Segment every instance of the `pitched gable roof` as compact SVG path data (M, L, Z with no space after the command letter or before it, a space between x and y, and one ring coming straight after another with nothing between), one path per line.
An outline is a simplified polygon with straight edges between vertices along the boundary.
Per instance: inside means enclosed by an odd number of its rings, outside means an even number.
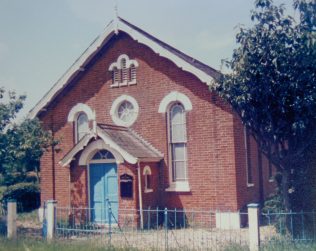
M213 84L215 79L216 79L220 76L219 72L207 65L189 56L169 45L163 42L139 28L131 24L125 20L118 17L116 21L111 21L107 26L102 34L98 36L82 54L54 85L35 106L28 114L28 118L33 118L39 115L66 87L81 71L83 71L92 59L113 36L121 31L126 33L135 40L149 47L157 54L170 60L180 68L191 73L209 86Z
M159 161L165 156L155 148L147 141L140 136L136 132L129 128L118 126L103 124L98 124L95 133L91 131L82 138L63 158L59 163L63 167L68 166L73 159L75 155L86 147L92 139L96 139L98 137L102 139L106 145L112 148L114 152L118 152L123 159L129 163L134 164L140 161L154 162ZM79 159L79 165L81 164Z

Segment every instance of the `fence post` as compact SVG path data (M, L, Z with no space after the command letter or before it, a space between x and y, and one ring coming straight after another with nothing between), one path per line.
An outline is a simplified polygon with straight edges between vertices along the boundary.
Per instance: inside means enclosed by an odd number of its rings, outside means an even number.
M254 204L248 204L248 216L249 230L248 228L249 234L249 247L250 251L259 251L260 243L260 239L259 220L259 204L258 204L252 203Z
M112 231L111 226L112 214L112 210L111 206L109 202L109 199L108 201L108 214L109 230L109 245L111 246Z
M17 204L15 200L9 200L7 204L7 237L11 239L16 238L17 229L16 225L17 213Z
M54 200L48 200L46 206L47 204L47 240L52 240L54 238L55 222L55 216L56 203L58 203Z
M166 207L164 210L164 220L165 236L165 250L168 250L168 211Z

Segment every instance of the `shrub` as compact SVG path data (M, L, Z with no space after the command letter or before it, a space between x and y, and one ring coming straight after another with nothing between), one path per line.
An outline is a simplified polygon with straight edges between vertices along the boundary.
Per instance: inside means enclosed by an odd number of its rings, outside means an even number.
M7 188L3 194L2 202L6 203L7 201L12 200L12 199L17 201L18 205L18 212L28 212L32 210L37 209L40 205L40 189L38 184L34 183L17 183L19 184L15 184L8 187Z

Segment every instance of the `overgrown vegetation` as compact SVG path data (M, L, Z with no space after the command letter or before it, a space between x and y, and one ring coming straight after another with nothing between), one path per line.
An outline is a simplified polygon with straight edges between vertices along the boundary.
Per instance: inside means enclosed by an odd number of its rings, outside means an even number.
M316 2L307 0L294 0L293 4L297 17L286 15L284 5L278 6L274 5L272 0L255 0L255 8L251 13L251 18L254 26L247 28L241 26L236 38L239 47L233 51L232 60L227 60L226 65L230 68L230 73L224 75L215 85L214 89L225 99L230 103L245 125L255 138L261 149L273 163L280 175L280 194L282 198L282 205L284 210L311 210L312 201L305 198L313 198L312 194L316 195L314 187L306 186L313 183L306 180L310 178L310 165L305 165L305 153L315 144L316 132L315 128L316 118Z
M7 92L2 88L0 88L0 188L1 186L0 200L4 202L10 199L16 199L23 209L27 211L31 210L39 206L40 202L40 194L38 184L39 183L40 159L45 150L57 143L48 131L43 130L40 121L36 119L32 120L27 119L18 124L15 121L18 112L22 109L26 96L17 94L11 91Z

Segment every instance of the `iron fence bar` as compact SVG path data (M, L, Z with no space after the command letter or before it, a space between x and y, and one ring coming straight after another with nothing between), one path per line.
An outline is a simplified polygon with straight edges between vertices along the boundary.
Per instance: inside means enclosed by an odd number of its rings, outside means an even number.
M316 228L315 223L316 225L315 220L315 211L312 212L313 218L313 239L315 242L316 238L315 239L316 236Z
M294 232L293 225L293 217L292 210L290 211L291 215L290 213L291 217L291 231L292 241L294 238L294 234L293 230Z
M165 236L165 250L168 250L168 220L167 222L168 215L168 211L166 207L164 210L164 220Z
M301 215L302 225L302 238L304 241L305 237L305 231L304 220L304 216L303 211L301 211Z

